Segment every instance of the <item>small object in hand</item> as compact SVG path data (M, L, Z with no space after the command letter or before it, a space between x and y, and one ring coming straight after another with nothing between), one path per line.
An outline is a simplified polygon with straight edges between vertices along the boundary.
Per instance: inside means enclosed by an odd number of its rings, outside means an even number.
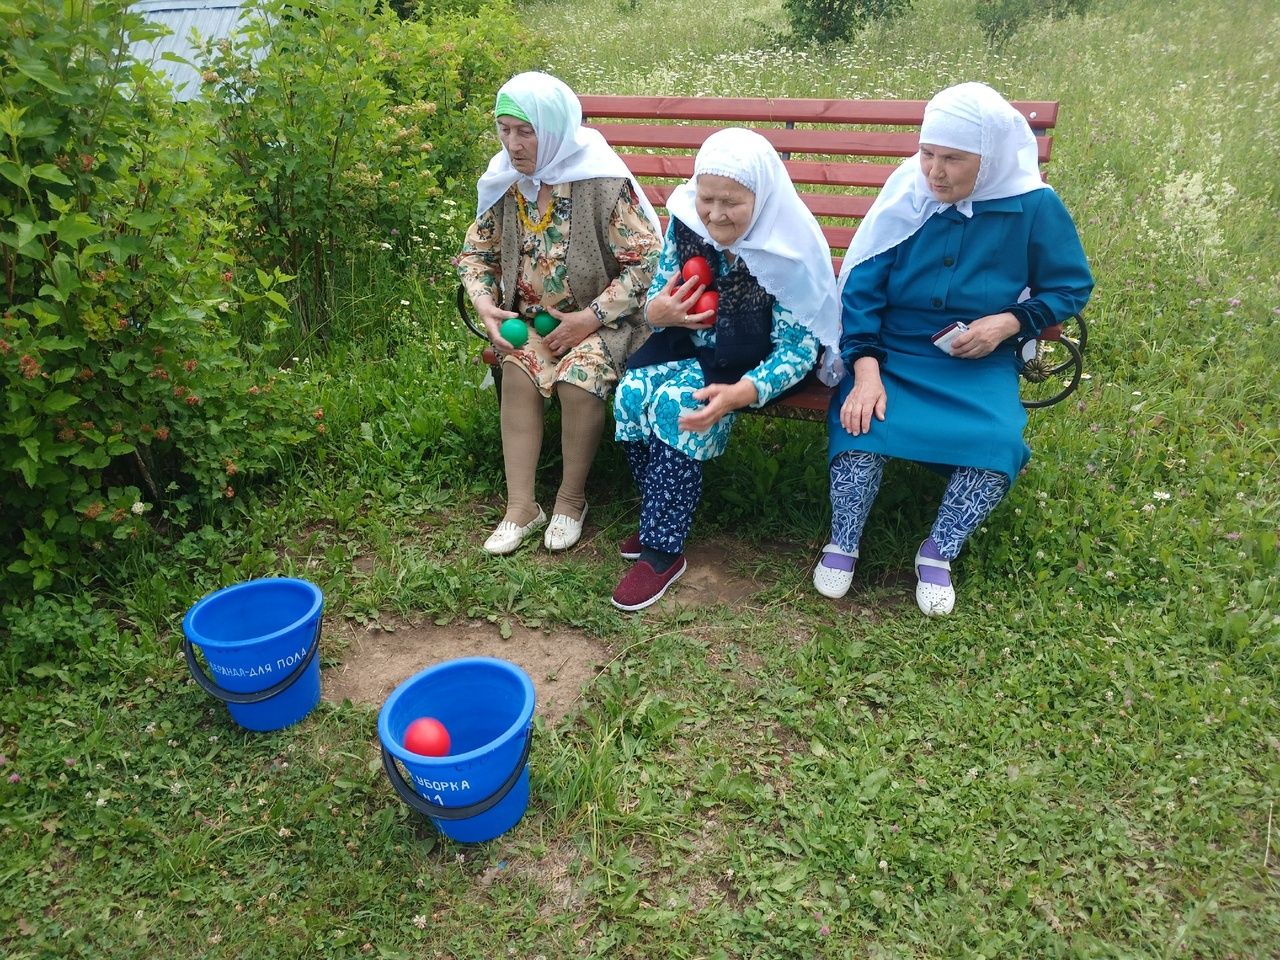
M528 329L526 323L518 318L510 318L502 323L500 330L500 336L517 349L523 347L528 340Z
M952 355L951 342L961 333L965 332L969 327L963 322L954 322L931 336L933 344L948 355Z
M545 337L550 333L558 326L560 321L545 310L540 309L535 315L533 323L536 332L541 336Z
M707 327L714 325L716 319L715 314L718 308L719 295L715 291L707 290L698 299L690 312L694 314L704 313L708 311L712 312L712 317L700 326Z
M452 742L448 731L440 721L432 717L421 717L411 722L406 730L404 744L406 750L424 756L447 756Z
M695 256L686 261L682 268L682 278L686 281L696 277L704 287L711 287L713 279L713 275L709 261L703 256Z

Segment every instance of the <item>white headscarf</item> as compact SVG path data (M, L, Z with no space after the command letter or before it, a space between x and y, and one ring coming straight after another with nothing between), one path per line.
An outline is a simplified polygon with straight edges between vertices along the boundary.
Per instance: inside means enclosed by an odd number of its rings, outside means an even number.
M527 202L536 203L541 184L560 184L601 177L625 177L631 181L646 217L657 233L661 233L660 221L637 180L599 132L582 126L581 104L571 89L558 79L541 72L526 72L511 78L498 92L514 100L527 116L538 138L536 165L532 175L526 177L513 166L504 148L494 155L477 185L478 203L477 217L491 208L515 182Z
M981 161L973 192L954 206L961 214L971 218L973 202L1015 196L1047 187L1040 175L1036 140L1026 119L993 89L982 83L968 82L941 91L926 106L919 142L980 154ZM845 255L837 289L842 292L849 273L858 264L897 246L918 231L928 218L951 205L935 198L924 176L918 152L903 162L890 176L857 231Z
M830 249L816 220L799 197L778 153L764 136L742 128L727 128L708 136L695 158L694 177L675 189L667 202L668 211L717 250L726 249L712 239L697 213L695 203L697 177L702 174L725 176L752 191L755 201L751 220L743 236L728 248L742 259L750 272L771 295L813 333L822 345L837 353L840 333L838 301L831 271Z

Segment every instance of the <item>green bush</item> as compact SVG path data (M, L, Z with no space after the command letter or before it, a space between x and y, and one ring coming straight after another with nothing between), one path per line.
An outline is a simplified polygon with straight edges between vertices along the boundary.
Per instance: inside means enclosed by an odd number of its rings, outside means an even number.
M195 148L172 116L173 103L152 73L130 60L129 42L155 36L155 29L127 10L125 0L32 0L7 11L0 76L0 277L3 311L0 321L0 375L7 401L0 411L0 478L6 523L0 528L0 581L11 577L41 589L72 568L78 555L145 532L148 514L163 507L171 519L205 501L232 499L244 477L274 466L291 446L311 434L301 400L289 386L255 373L226 328L226 318L248 310L270 330L274 312L288 304L275 287L286 278L249 269L246 283L226 245L227 230L208 171L220 161L206 148Z
M855 31L873 21L894 19L910 9L911 0L784 0L784 7L790 20L793 35L803 41L831 42L849 39Z
M475 175L493 146L481 135L492 127L490 109L494 91L509 74L529 65L538 52L504 0L488 4L471 15L454 13L427 20L401 21L393 11L370 0L328 0L300 5L290 0L260 0L240 34L207 47L201 64L207 102L223 148L231 160L225 192L244 198L236 210L237 231L250 258L298 277L295 311L299 339L343 333L329 328L338 301L334 278L350 260L390 248L420 224L431 222L445 197L468 195Z
M987 39L994 43L1002 42L1031 20L1039 18L1061 18L1074 14L1083 16L1093 4L1093 0L977 0L975 15Z

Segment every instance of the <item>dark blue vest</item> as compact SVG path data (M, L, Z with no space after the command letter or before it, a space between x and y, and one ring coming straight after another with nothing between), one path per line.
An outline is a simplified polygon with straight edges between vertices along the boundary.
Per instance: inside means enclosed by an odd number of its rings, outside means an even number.
M709 347L695 347L690 329L669 327L656 330L639 350L630 357L627 367L633 369L694 357L698 359L706 383L734 383L765 359L772 350L772 317L775 300L748 271L742 258L737 258L727 274L720 276L718 268L724 257L679 220L673 218L677 257L681 265L693 256L703 256L710 262L717 277L714 284L719 300L714 330L715 344Z

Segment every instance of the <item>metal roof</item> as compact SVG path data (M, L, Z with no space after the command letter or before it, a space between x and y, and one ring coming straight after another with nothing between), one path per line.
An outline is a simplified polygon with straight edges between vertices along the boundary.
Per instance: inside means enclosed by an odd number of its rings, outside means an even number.
M163 53L172 53L189 60L194 60L195 48L191 41L193 29L203 40L229 37L234 31L242 12L243 0L134 0L130 7L148 20L164 25L172 33L155 41L139 42L132 47L134 56L168 78L174 85L176 99L182 101L194 99L200 95L201 79L196 69L185 64L160 59Z

